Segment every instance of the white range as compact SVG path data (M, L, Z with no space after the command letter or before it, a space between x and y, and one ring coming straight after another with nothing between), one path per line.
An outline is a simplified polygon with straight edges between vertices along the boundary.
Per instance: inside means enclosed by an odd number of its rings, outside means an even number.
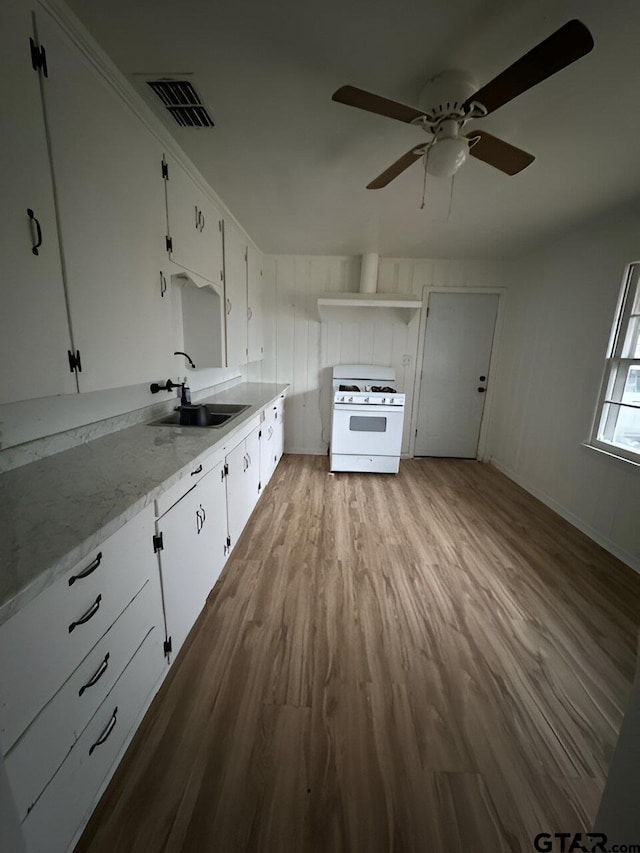
M372 365L360 365L346 364L333 367L333 398L330 455L330 470L390 473L397 473L399 469L404 417L405 395L397 391L395 384L395 371L391 367Z

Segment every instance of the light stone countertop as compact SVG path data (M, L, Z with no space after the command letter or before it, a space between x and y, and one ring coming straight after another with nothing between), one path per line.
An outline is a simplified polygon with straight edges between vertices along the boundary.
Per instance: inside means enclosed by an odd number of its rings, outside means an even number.
M160 427L141 424L117 431L57 454L36 461L0 475L0 516L2 523L0 542L0 624L25 605L50 583L69 569L172 485L190 473L195 459L203 460L239 432L245 423L288 389L287 385L264 383L242 383L199 402L250 404L249 408L220 429Z

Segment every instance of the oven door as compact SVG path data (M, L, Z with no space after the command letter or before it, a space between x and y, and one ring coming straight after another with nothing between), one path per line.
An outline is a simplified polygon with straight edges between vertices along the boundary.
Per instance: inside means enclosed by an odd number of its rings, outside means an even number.
M399 456L401 451L404 411L402 407L376 406L366 406L334 404L331 452L335 454L359 454Z

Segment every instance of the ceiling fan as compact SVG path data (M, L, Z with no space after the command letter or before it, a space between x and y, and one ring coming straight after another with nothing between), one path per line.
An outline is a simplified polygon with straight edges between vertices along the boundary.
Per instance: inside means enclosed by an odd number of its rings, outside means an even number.
M430 137L428 141L412 148L366 186L369 190L385 186L424 155L426 172L439 176L453 176L470 155L510 175L515 175L533 162L534 156L484 131L460 132L469 121L482 118L588 53L594 45L590 30L579 20L571 20L490 81L479 89L467 72L454 71L444 72L428 82L419 97L424 109L409 106L349 85L338 88L331 100L421 127Z

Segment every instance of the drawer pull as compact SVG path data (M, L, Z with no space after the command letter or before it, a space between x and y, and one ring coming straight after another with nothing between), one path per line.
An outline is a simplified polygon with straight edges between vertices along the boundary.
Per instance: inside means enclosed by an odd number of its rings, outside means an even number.
M97 670L87 683L82 686L79 691L79 696L82 696L87 689L93 686L99 681L106 671L108 667L108 663L110 655L108 652Z
M96 748L104 743L108 738L116 725L118 708L116 707L110 720L103 732L90 748L89 751L90 756Z
M191 476L193 476L203 471L203 467L201 463L195 470L191 472Z
M84 579L94 572L99 566L101 562L102 558L102 552L99 552L95 559L82 571L76 575L74 575L68 580L68 585L71 586L78 580Z
M68 629L70 634L78 626L88 622L98 611L100 607L100 604L102 597L100 593L93 604L80 619L70 624Z

